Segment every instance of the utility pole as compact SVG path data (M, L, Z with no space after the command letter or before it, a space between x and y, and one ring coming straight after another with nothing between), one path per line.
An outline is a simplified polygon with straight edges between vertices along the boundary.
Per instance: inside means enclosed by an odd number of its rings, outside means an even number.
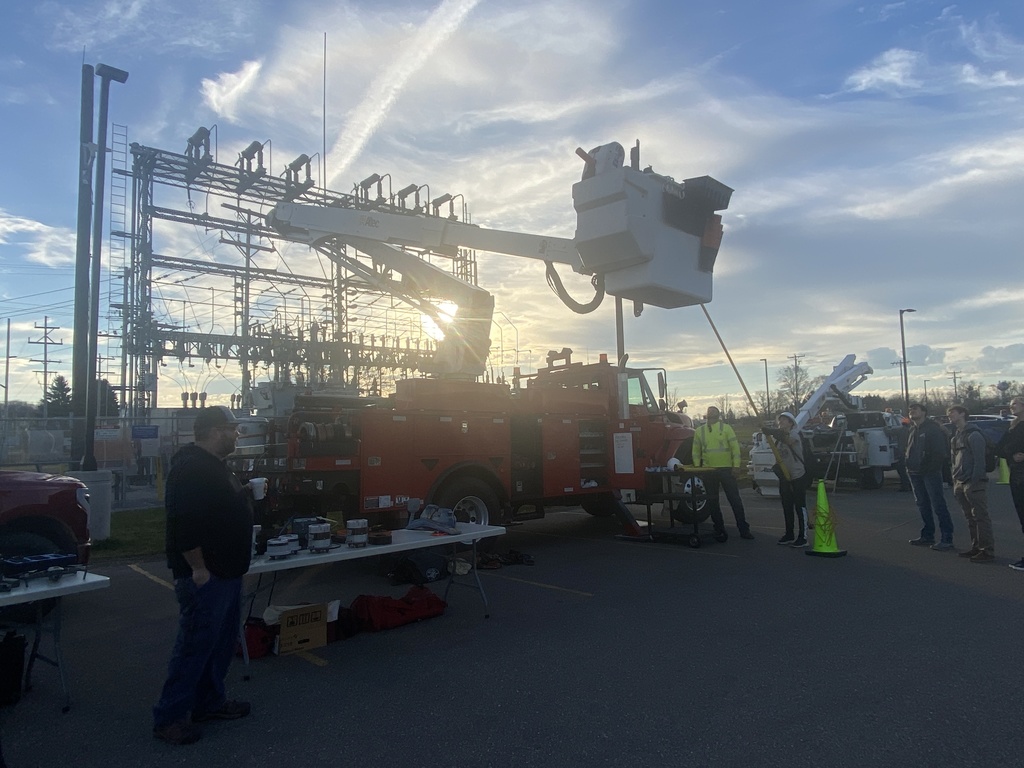
M30 359L30 362L39 362L43 364L43 403L43 416L44 420L48 418L48 409L47 398L49 382L49 365L50 361L48 352L49 346L54 345L60 346L63 345L63 340L56 342L49 338L49 332L59 330L60 326L48 326L48 316L44 316L44 326L40 327L36 323L35 328L43 331L43 335L42 339L35 341L29 339L29 343L34 344L42 344L44 348L43 356L42 360L34 359ZM52 361L59 364L63 361Z
M766 390L765 413L765 418L770 417L771 412L770 393L770 389L768 373L768 362L766 358L761 358L760 361L764 363L765 380Z
M799 410L800 404L799 399L800 395L799 386L799 360L806 356L802 354L795 354L791 356L794 361L793 372L793 405L792 403L793 412L795 413Z
M10 351L10 332L11 322L9 317L6 322L5 370L4 375L4 407L3 412L5 437L6 435L6 421L9 416L9 372L11 356Z
M951 378L952 378L954 390L954 402L958 401L959 397L958 394L957 381L957 377L963 372L959 371L951 371L946 374Z
M0 462L6 461L7 448L9 424L9 371L11 355L10 352L10 319L8 318L6 324L5 368L4 377L4 401L2 429L2 433L0 433Z

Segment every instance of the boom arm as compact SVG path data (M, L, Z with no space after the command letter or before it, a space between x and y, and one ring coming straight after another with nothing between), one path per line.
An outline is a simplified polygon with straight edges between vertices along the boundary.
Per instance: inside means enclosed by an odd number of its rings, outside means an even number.
M837 394L845 396L864 381L873 373L873 369L866 363L855 363L856 358L855 354L848 354L803 405L795 416L797 427L801 428L818 413L830 395Z
M711 302L712 273L722 235L721 217L714 212L727 208L732 190L708 176L678 182L647 169L640 171L638 148L631 167L623 167L624 150L616 142L587 151L577 150L586 163L583 175L572 191L578 222L573 240L483 228L439 216L280 202L268 215L267 224L289 239L314 246L331 256L327 241L350 246L372 257L376 265L402 273L402 286L418 297L421 289L454 300L461 308L463 353L457 356L468 366L447 372L480 375L489 346L489 329L493 304L491 295L400 249L403 245L454 257L459 247L565 264L578 273L604 276L606 293L638 302L669 308ZM339 247L331 257L343 261Z

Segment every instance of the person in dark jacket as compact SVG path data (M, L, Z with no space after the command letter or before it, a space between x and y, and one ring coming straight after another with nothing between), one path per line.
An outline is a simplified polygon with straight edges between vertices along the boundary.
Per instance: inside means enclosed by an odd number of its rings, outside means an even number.
M905 463L914 495L923 524L919 537L911 540L910 544L917 546L928 546L938 551L952 550L954 527L943 493L943 468L948 458L948 445L946 432L927 416L927 406L913 402L909 407L910 425L906 439ZM935 537L935 525L937 517L941 538L937 543Z
M250 703L226 699L225 680L239 634L242 578L250 567L253 513L251 494L223 463L236 448L237 420L226 407L216 406L198 410L194 424L195 442L175 453L165 489L167 566L172 570L180 612L179 628L161 697L153 709L155 737L172 744L191 744L202 736L198 723L211 720L236 719L250 714Z
M1017 396L1012 399L1010 406L1013 417L1009 428L997 444L997 454L1007 462L1009 470L1009 483L1013 504L1024 532L1024 397ZM1024 571L1024 557L1020 560L1009 565L1016 570Z
M976 563L986 563L994 561L994 538L987 505L987 476L985 466L986 445L984 436L975 425L967 422L968 411L962 406L954 404L946 412L955 431L951 440L952 464L952 476L954 483L954 495L963 510L971 534L972 546L970 550L959 553L961 557L965 557Z

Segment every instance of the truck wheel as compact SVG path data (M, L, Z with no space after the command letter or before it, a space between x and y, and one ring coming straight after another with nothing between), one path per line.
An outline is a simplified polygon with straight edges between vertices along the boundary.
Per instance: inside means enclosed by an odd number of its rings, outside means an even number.
M616 514L617 510L617 505L614 499L606 496L601 498L584 501L581 505L582 509L589 514L595 517L610 517Z
M884 470L880 467L869 467L861 470L860 484L863 489L871 490L880 488L884 482Z
M499 511L499 501L496 494L487 483L476 478L464 478L446 486L438 496L436 503L441 507L453 509L458 521L485 525L489 525L490 515L493 513L497 519Z

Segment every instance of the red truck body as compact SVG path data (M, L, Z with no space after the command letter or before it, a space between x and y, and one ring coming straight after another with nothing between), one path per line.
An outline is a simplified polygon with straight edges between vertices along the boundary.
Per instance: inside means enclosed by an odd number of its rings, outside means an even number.
M399 382L396 393L385 400L312 395L298 398L290 415L270 420L266 448L261 456L238 456L229 460L240 475L268 477L270 503L280 519L292 515L321 515L335 520L366 516L375 524L405 525L409 498L455 509L461 518L494 524L543 516L545 506L579 506L596 515L613 514L623 490L643 488L645 468L664 465L693 431L670 419L639 370L619 369L605 362L584 365L567 361L525 378L525 387L444 379L410 379Z
M0 555L11 556L58 553L76 554L80 563L88 563L91 543L88 524L89 498L87 486L79 480L66 476L24 471L1 470L0 475Z

